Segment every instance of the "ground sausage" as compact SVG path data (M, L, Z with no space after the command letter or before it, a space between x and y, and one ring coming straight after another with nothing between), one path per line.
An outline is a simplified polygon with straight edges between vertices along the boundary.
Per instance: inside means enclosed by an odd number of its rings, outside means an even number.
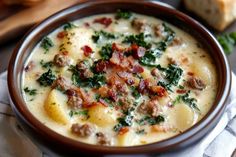
M96 132L97 139L97 143L100 145L110 145L111 143L107 136L103 133L102 132L98 132L97 134Z
M141 19L135 18L132 22L132 26L140 32L145 32L148 28L149 27L146 21L146 19Z
M147 114L148 114L154 117L158 116L159 111L158 110L158 101L156 100L150 100L150 101L146 103L147 102L143 102L138 108L138 110L140 113Z
M60 76L53 82L52 87L53 89L56 88L64 91L70 88L70 86L66 79Z
M74 89L70 89L66 91L66 93L68 97L67 105L71 108L74 109L78 109L82 107L83 100L82 99L77 92L78 91L72 90Z
M54 56L54 60L53 60L55 65L57 65L59 67L64 67L68 65L69 65L69 60L67 56L61 54L57 54Z
M192 77L187 80L187 85L191 88L199 90L203 90L206 86L204 82L200 79L195 77Z
M81 125L77 123L76 123L72 125L71 130L72 133L81 137L86 137L90 136L93 132L93 129L90 125L86 124Z

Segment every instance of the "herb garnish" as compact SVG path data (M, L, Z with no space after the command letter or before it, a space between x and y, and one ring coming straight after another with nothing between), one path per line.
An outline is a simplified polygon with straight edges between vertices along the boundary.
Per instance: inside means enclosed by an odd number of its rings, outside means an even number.
M29 87L25 87L24 90L24 92L32 96L37 94L37 90L35 89L29 89Z
M110 44L105 44L107 45L103 46L99 52L100 56L101 54L102 59L107 60L111 58L112 56L112 45Z
M117 132L123 127L127 126L131 126L132 125L132 121L134 116L132 114L134 110L134 108L129 108L128 110L124 112L124 115L126 116L122 117L121 117L117 119L119 123L118 124L114 126L113 130Z
M74 24L69 22L70 23L66 23L63 27L64 30L67 31L71 29L76 27Z
M151 44L146 42L145 40L145 36L144 33L141 33L137 35L132 35L126 36L124 40L121 42L125 43L136 44L139 46L145 47L146 48L150 48L151 46Z
M54 44L50 38L48 37L44 37L41 42L40 47L41 47L46 51L43 53L47 53L48 52L50 48L54 46Z
M118 9L116 14L116 18L119 19L123 18L124 19L130 19L132 16L132 12L119 9Z
M108 32L106 32L102 30L100 31L95 31L95 33L96 34L92 35L92 40L96 43L97 43L99 39L103 38L108 39L114 39L117 37L113 34Z
M40 65L44 68L48 69L52 67L53 66L53 62L52 61L46 62L43 61L45 60L41 60L40 63Z
M158 117L154 117L146 116L141 119L136 121L139 125L147 125L145 124L153 125L158 124L165 121L165 118L161 115L156 116Z
M130 87L131 91L131 92L134 98L136 99L140 98L141 95L138 91L137 87L133 86Z
M186 103L189 107L194 109L198 111L200 111L200 110L197 105L196 102L198 101L194 98L191 98L189 95L190 91L189 90L186 94L182 95L181 96L181 100Z
M157 64L155 64L156 58L159 58L161 56L162 52L160 50L156 49L151 49L147 51L146 51L145 55L141 58L140 57L139 63L146 66L153 67L157 66Z
M228 55L232 53L234 49L234 46L236 46L236 32L232 32L230 33L221 35L217 37L217 39L221 45L224 50L224 52Z
M49 69L49 70L41 75L37 80L38 81L40 85L44 86L44 87L52 85L52 84L56 78L57 77L53 74L51 69Z
M138 130L134 133L138 134L142 134L140 135L146 134L145 129L140 129L142 130Z

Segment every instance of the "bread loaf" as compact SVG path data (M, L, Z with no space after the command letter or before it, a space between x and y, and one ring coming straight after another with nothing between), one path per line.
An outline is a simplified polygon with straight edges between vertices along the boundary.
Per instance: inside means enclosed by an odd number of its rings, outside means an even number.
M206 20L207 23L216 29L221 31L222 30L223 30L231 23L236 19L236 0L183 0L185 5L187 9L195 13L205 20Z

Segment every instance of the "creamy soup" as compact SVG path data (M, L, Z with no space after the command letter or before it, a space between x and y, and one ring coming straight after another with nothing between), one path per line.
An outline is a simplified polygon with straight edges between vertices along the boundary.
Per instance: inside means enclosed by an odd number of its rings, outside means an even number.
M215 66L208 53L194 37L170 24L157 18L119 10L117 13L91 16L67 23L46 36L36 45L26 63L22 78L22 91L28 108L36 118L48 127L58 133L85 143L110 146L126 146L141 145L160 141L181 133L195 124L209 111L215 98L217 89L217 78Z

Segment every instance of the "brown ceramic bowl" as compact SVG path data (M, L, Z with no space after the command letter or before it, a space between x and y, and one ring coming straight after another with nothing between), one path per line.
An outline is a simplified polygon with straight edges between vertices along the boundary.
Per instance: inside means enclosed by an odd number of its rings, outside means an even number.
M231 74L229 65L225 55L213 35L197 22L191 18L184 14L161 3L148 1L107 0L101 0L99 1L92 1L81 4L79 4L64 10L48 18L33 28L22 40L15 49L10 62L8 72L8 84L12 107L20 123L31 139L40 146L40 148L49 153L52 152L59 154L76 155L83 153L98 154L136 154L161 153L169 151L180 150L198 141L214 128L225 109L225 102L230 91L231 79ZM118 9L126 9L131 11L156 17L168 22L193 35L209 52L215 63L218 75L218 89L216 98L210 110L202 120L184 132L171 138L158 142L141 146L123 147L110 147L86 144L63 136L49 129L33 116L29 110L28 110L21 93L21 83L23 67L34 46L46 35L51 32L56 28L69 21L96 14L114 12Z

